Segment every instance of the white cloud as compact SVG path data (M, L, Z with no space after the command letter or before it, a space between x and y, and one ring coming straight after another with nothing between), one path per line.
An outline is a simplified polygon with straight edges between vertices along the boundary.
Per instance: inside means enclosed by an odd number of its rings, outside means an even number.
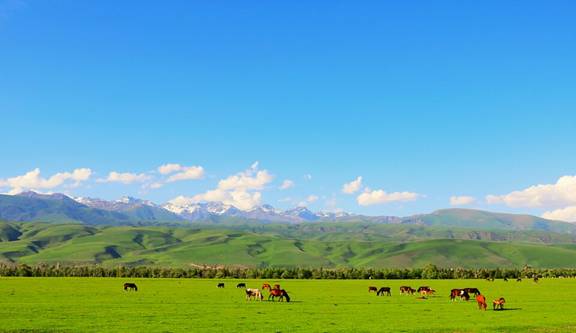
M227 191L219 189L214 189L201 194L199 194L189 197L180 196L170 201L170 203L177 205L182 205L191 203L208 202L221 202L225 204L234 206L242 210L249 210L261 204L261 192L233 191Z
M319 197L315 195L309 195L306 199L306 201L310 203L314 203L314 202L318 201Z
M352 194L357 192L361 189L362 183L362 179L364 179L360 176L354 180L348 183L344 184L342 188L342 192L348 194Z
M289 189L294 187L295 185L294 181L287 179L283 181L279 188L280 190L284 190Z
M173 182L187 180L195 180L203 178L204 174L204 170L203 167L199 166L193 166L189 167L182 167L179 172L172 175L165 181L168 182Z
M126 172L127 173L122 173L114 171L111 171L106 178L98 180L99 182L108 183L120 183L124 184L141 183L146 181L150 179L150 176L144 173L139 174Z
M398 192L388 193L382 190L375 190L371 191L367 190L359 195L357 198L358 205L366 206L380 204L385 204L395 202L405 202L417 200L421 195L416 193L410 192Z
M259 190L269 183L273 180L273 176L269 174L267 170L263 170L259 171L257 168L258 166L258 162L255 162L249 169L243 172L233 175L221 180L218 184L218 188L224 190L238 190L242 191L255 190Z
M82 168L76 169L71 172L65 172L57 173L48 178L42 178L40 168L33 169L35 170L30 171L23 175L5 179L0 179L0 187L7 187L11 188L10 193L15 194L27 190L52 189L61 186L68 186L75 187L88 180L92 174L92 170L87 168Z
M486 202L490 204L504 204L511 207L558 207L576 205L576 176L564 176L559 178L557 182L553 184L542 184L529 187L523 190L516 191L503 195L490 195L486 196Z
M474 197L470 196L454 196L450 197L450 205L455 206L462 206L469 205L475 202L476 200Z
M179 164L169 163L161 166L157 169L160 174L165 175L169 174L182 170L183 167Z
M256 190L262 190L266 184L271 182L273 178L266 170L258 171L258 162L254 162L247 170L228 177L219 181L217 188L191 197L179 197L170 202L180 202L187 201L192 203L205 202L221 202L225 204L234 206L242 210L249 210L261 204L262 194Z
M554 220L570 222L576 222L576 206L571 206L564 208L546 212L542 215L542 217L547 219Z

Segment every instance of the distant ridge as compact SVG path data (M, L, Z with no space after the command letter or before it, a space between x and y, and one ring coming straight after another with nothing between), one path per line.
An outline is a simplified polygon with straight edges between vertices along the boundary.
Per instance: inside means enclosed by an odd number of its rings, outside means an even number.
M276 209L269 205L262 205L249 210L241 210L233 206L217 202L195 203L179 203L171 202L161 205L148 201L127 197L112 201L90 198L72 198L60 193L52 194L41 194L34 192L25 192L17 195L0 195L0 220L12 221L70 222L91 225L107 224L112 225L176 223L181 224L196 222L225 223L275 223L334 222L361 222L385 224L413 225L479 229L480 230L494 230L547 231L565 233L576 233L576 225L567 222L553 221L529 215L496 213L469 209L442 209L429 214L423 214L406 217L357 215L343 212L336 213L326 212L313 212L305 207L298 207L284 211Z

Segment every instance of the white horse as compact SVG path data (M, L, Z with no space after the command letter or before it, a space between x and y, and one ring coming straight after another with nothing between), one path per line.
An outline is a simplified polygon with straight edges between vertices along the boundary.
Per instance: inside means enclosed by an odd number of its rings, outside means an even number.
M246 298L247 300L251 300L253 299L262 301L263 300L263 296L261 291L258 289L247 288L245 291L246 291Z

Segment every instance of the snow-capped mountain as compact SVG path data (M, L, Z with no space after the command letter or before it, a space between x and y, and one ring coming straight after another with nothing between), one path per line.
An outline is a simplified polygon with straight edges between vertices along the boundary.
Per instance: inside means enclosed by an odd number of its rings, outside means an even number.
M116 211L130 209L142 206L160 207L151 201L143 200L127 196L125 196L117 200L109 201L95 198L85 197L77 197L71 198L76 201L89 207L102 209Z
M304 206L286 210L277 209L270 205L266 204L247 210L242 210L234 206L220 202L197 202L185 197L178 197L162 205L159 205L149 201L126 196L116 200L108 200L86 197L72 197L62 194L42 194L34 192L26 192L18 195L23 197L50 200L67 201L80 207L90 208L101 211L107 211L118 215L113 215L128 221L159 222L192 221L220 221L224 218L232 217L261 222L282 222L295 223L315 221L337 221L355 216L344 212L313 212Z
M202 203L194 202L187 198L183 197L178 197L163 205L163 208L180 216L190 221L205 220L215 217L223 216L228 217L238 217L247 219L271 222L291 222L295 223L299 222L323 220L334 220L338 218L335 213L313 213L305 207L298 207L284 211L277 209L267 204L255 207L249 210L241 210L233 206L218 202L212 202ZM350 216L345 213L340 216Z

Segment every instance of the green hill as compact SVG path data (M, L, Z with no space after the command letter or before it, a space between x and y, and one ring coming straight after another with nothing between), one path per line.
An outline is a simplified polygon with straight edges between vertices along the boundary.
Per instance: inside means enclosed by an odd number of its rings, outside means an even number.
M479 267L518 267L526 265L545 268L558 267L576 267L576 240L573 235L530 231L474 231L467 229L446 229L434 227L361 223L326 223L291 225L281 224L259 225L199 225L195 227L179 227L157 226L142 227L130 226L88 226L77 224L26 223L0 223L0 261L31 264L46 263L125 265L187 266L192 265L229 265L259 267L273 266L340 267L393 267L397 268L420 267L430 263L440 266Z
M429 226L459 227L463 228L484 229L517 230L534 230L560 232L568 232L572 233L576 232L576 225L569 223L557 221L553 221L538 217L529 215L498 213L468 209L443 209L431 213L404 218L402 223L409 224L417 224Z

